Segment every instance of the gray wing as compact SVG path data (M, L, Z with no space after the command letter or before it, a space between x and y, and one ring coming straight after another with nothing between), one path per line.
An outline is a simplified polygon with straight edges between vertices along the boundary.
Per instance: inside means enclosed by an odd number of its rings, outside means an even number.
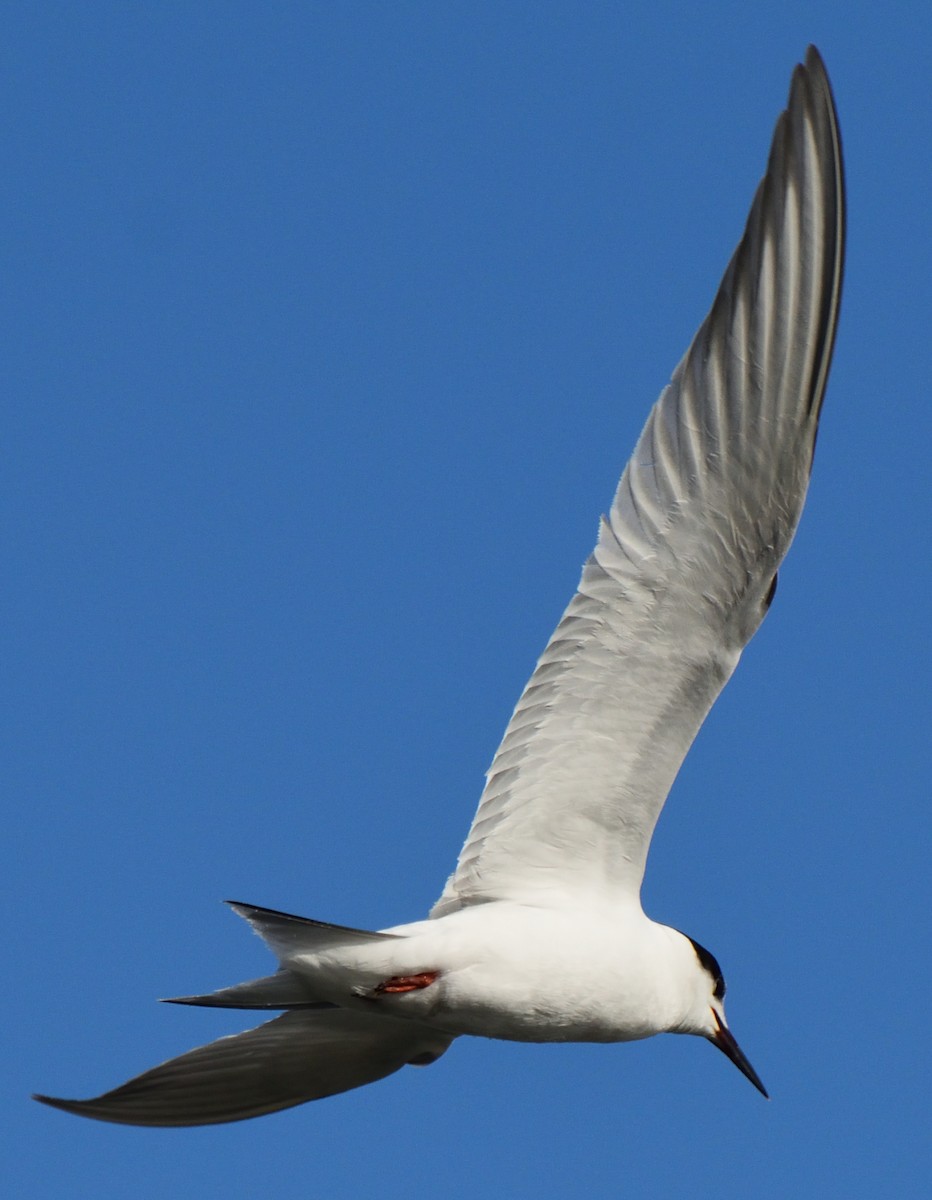
M319 1011L295 1010L246 1032L225 1037L170 1060L91 1100L66 1100L37 1094L34 1099L74 1114L115 1123L159 1127L217 1124L262 1115L365 1085L393 1073L406 1064L425 1065L443 1054L453 1038L411 1021L338 1009Z
M827 74L813 47L792 78L787 108L776 124L767 170L754 199L744 234L724 276L711 311L649 417L573 597L518 704L489 772L476 816L455 870L431 915L440 916L465 904L497 898L549 905L608 891L638 896L654 825L684 756L772 600L778 568L794 535L806 493L839 308L844 242L843 171L838 127Z

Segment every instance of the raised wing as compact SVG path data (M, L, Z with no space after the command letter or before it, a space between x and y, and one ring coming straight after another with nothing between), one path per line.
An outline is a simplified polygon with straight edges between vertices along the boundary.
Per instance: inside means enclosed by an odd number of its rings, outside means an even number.
M758 188L741 241L724 275L711 311L649 416L578 588L521 698L490 769L477 813L458 863L431 915L439 916L466 904L497 899L564 905L570 896L638 895L654 825L688 747L771 603L778 568L793 538L806 494L839 308L844 242L843 171L838 126L827 75L818 52L812 46L792 79L787 109L777 121L766 175Z

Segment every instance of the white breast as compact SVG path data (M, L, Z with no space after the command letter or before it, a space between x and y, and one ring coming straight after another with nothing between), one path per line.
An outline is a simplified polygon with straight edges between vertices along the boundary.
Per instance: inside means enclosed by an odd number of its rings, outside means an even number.
M441 971L437 983L424 990L386 999L392 1011L424 1021L449 1032L524 1041L624 1041L650 1036L677 1023L682 997L680 934L652 922L634 905L607 910L534 908L502 902L474 906L411 928L412 936L405 939L405 958L418 968Z

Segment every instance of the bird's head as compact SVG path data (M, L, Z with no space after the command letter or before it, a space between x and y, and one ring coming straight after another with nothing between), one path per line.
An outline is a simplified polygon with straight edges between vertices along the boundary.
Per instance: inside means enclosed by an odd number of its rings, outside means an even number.
M765 1097L769 1098L767 1091L728 1027L724 1011L724 999L726 987L720 966L714 956L700 944L687 937L688 942L695 956L690 973L694 987L688 1015L682 1027L682 1031L704 1036L725 1054Z

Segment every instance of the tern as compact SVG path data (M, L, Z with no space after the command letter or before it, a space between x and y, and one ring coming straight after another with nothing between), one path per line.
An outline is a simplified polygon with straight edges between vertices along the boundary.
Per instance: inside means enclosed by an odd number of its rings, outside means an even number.
M714 956L695 940L644 915L639 893L653 829L685 754L773 600L779 567L794 536L807 489L839 310L844 248L844 182L837 117L822 57L812 46L793 74L786 109L777 120L766 172L710 311L649 416L575 593L522 694L495 757L459 862L427 919L375 932L324 923L245 904L231 905L264 939L280 963L270 976L173 1003L283 1012L259 1027L200 1046L92 1100L36 1099L69 1112L110 1122L155 1126L205 1125L254 1117L368 1084L409 1065L429 1065L462 1035L532 1042L624 1042L665 1032L698 1035L718 1046L765 1097L767 1091L725 1022L723 975Z

